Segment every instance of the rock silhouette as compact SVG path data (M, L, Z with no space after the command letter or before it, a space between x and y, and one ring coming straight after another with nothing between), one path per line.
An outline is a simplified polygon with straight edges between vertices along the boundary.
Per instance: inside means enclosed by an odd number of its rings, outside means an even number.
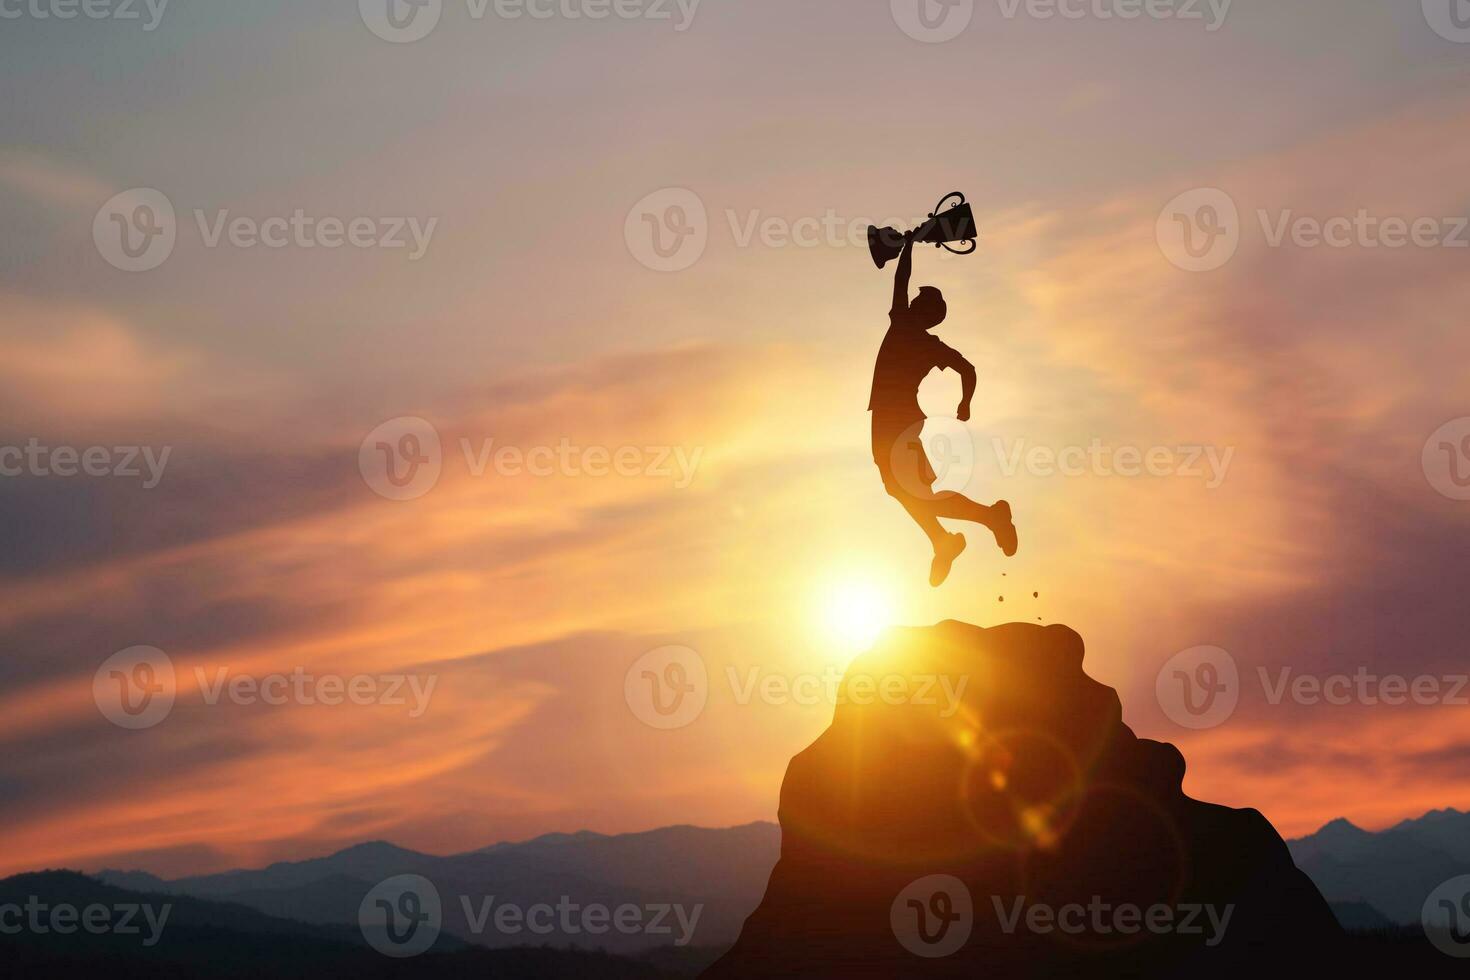
M737 943L705 977L1129 977L1232 976L1263 966L1324 966L1347 941L1321 894L1294 864L1284 842L1260 813L1197 802L1182 793L1185 760L1173 745L1138 738L1122 723L1119 696L1083 673L1083 640L1068 627L1015 624L988 629L948 621L930 628L894 630L849 668L831 727L789 764L781 795L782 854L759 907L748 919Z

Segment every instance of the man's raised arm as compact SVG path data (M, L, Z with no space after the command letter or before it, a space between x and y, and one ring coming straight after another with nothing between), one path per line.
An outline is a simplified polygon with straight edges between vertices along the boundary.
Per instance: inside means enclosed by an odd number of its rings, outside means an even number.
M905 313L909 307L909 288L912 270L912 256L915 243L915 239L912 233L907 233L905 237L905 242L896 270L893 302L891 313Z

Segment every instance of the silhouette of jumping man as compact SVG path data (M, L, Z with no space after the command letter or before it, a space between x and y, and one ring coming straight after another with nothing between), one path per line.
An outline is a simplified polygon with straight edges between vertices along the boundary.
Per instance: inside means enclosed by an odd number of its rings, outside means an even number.
M935 588L945 581L956 558L964 551L967 542L961 533L947 533L939 518L976 522L990 529L1006 557L1014 556L1019 545L1010 506L1004 499L991 506L981 505L958 493L932 491L937 478L923 447L922 432L925 416L918 403L918 387L933 369L954 369L962 378L963 394L956 418L968 422L977 379L974 367L963 356L928 332L945 320L948 308L939 289L924 285L911 304L909 294L915 233L904 235L904 245L897 269L889 327L877 356L869 408L872 414L872 452L887 492L897 500L928 537L934 552L929 581Z

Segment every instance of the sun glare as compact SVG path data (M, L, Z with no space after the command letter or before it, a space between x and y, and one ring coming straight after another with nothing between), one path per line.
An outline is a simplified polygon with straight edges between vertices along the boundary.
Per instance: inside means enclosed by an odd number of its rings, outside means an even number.
M894 611L891 598L886 590L874 582L862 580L850 580L836 583L829 587L822 600L820 617L823 630L841 645L854 649L866 649L874 643L883 629L892 624Z

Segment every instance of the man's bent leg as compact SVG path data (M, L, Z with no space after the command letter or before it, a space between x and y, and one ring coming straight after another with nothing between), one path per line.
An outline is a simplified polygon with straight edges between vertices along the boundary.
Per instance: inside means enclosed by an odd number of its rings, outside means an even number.
M894 496L929 539L936 552L940 549L947 538L947 533L939 522L930 502L922 500L901 492L889 492Z
M947 545L949 537L937 519L930 490L935 477L918 437L924 422L905 419L894 421L875 416L873 422L873 457L882 477L885 491L900 503L929 539L937 555Z
M929 509L937 517L969 521L989 527L1000 518L996 507L982 505L958 493L941 492L934 495Z
M911 495L900 493L892 493L929 538L934 553L931 565L929 580L931 586L938 587L947 579L955 559L965 550L966 542L963 535L946 532L933 512L933 499L917 498Z
M989 528L995 536L998 545L1007 557L1014 556L1018 547L1017 532L1013 522L1009 504L1003 500L992 506L981 505L960 494L944 492L936 495L929 510L937 517L973 521Z

